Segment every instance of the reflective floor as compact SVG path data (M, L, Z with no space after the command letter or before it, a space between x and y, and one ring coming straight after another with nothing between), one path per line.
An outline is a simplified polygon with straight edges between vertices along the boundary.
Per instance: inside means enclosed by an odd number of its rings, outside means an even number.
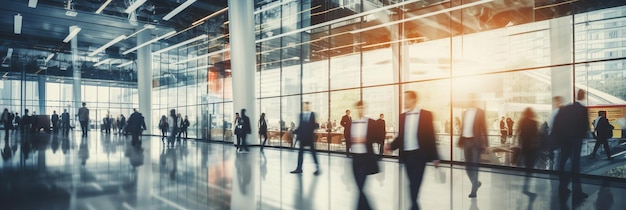
M288 173L296 167L297 154L295 150L267 148L262 153L258 147L252 147L250 153L237 153L232 144L198 142L194 140L183 141L172 147L165 146L158 137L142 136L142 146L131 146L129 137L91 132L87 138L80 138L80 132L74 132L69 137L47 134L26 135L10 134L8 140L0 141L3 159L0 163L0 209L249 209L356 209L357 192L351 169L351 159L336 154L318 153L322 174L318 176L313 175L315 166L309 154L305 152L303 174L297 175ZM482 168L479 177L483 184L476 199L469 199L470 183L462 167L446 165L437 169L431 166L427 167L419 199L420 209L626 209L626 200L621 199L626 192L626 184L596 179L583 180L583 190L590 195L588 199L577 201L567 197L560 199L556 188L557 180L545 174L533 174L529 181L529 192L522 192L525 181L523 172ZM369 176L366 182L366 193L374 209L408 209L408 185L403 168L394 158L381 161L381 173ZM0 136L5 137L3 130Z

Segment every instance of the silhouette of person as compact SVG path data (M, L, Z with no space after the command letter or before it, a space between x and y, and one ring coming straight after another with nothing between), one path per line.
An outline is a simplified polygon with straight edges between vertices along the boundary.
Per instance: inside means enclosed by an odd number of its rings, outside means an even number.
M83 137L87 137L89 122L89 110L86 106L86 104L87 103L83 102L81 107L78 112L78 116L81 127Z
M477 191L482 184L478 179L478 164L480 160L480 154L484 152L489 145L486 125L485 112L481 109L478 106L475 93L471 93L469 96L469 108L463 112L463 121L461 125L461 135L457 146L458 146L464 149L464 155L466 163L466 172L472 184L471 192L468 197L473 198L477 198Z
M132 145L141 144L139 140L139 136L143 130L147 129L146 128L144 117L142 115L137 109L133 109L133 112L129 117L127 124L127 131L131 132L132 138L131 143Z
M316 170L313 175L318 175L321 173L319 165L315 148L314 138L315 138L314 132L319 126L316 122L315 113L310 110L310 102L303 102L302 107L302 112L299 117L300 123L294 132L297 136L300 142L300 146L298 152L298 157L297 168L289 173L296 174L302 174L302 168L304 148L306 146L310 147L311 154L316 165Z
M519 146L520 146L526 170L526 175L524 184L523 189L524 192L528 192L530 175L531 171L534 167L537 159L537 153L540 147L538 123L534 118L536 117L530 106L523 111L522 116L518 124L517 133Z
M238 120L239 135L238 133L237 138L238 143L240 146L240 152L245 153L249 152L247 145L246 139L247 135L251 133L251 128L250 121L249 117L245 114L246 110L247 109L241 109L241 116Z
M579 89L577 95L577 101L570 105L560 108L554 120L551 137L557 141L560 146L560 150L558 162L559 182L559 190L561 197L569 196L570 191L568 188L569 183L572 182L572 188L573 192L572 196L573 200L583 200L589 196L582 191L579 174L580 170L580 157L582 146L582 142L589 131L589 121L587 108L582 103L586 94L584 90ZM570 171L565 171L565 165L568 160L570 161Z
M439 163L439 157L436 146L436 142L432 112L423 109L417 106L418 98L416 91L404 91L404 98L403 107L406 111L399 116L399 131L395 139L390 143L385 146L387 150L391 150L400 149L399 154L400 161L404 164L406 173L409 180L410 187L411 209L415 210L419 208L417 200L423 177L426 163L432 161L436 168Z
M607 159L612 159L609 144L608 139L612 137L614 126L611 125L606 117L606 111L598 111L598 118L594 120L593 124L594 126L594 133L597 139L592 153L588 156L591 158L595 158L597 150L603 144Z
M364 105L362 101L360 101L355 104L357 115L356 119L352 120L351 121L350 129L347 131L348 141L351 141L352 163L353 175L356 182L359 193L357 208L358 210L372 209L366 196L363 189L368 175L379 172L377 158L373 151L373 147L372 144L376 141L375 130L378 126L375 121L364 116Z
M349 136L347 136L347 133L350 128L348 127L351 125L351 121L352 119L350 115L350 110L346 110L345 113L340 122L341 125L344 129L344 138L346 141L346 149L345 147L346 156L348 157L350 156L350 152L349 152L351 144L351 143L349 140Z
M261 151L263 151L263 149L267 141L267 122L265 118L265 113L262 113L259 120L258 124L259 134L259 138L263 137L264 139L261 145Z
M67 109L64 109L62 114L61 115L61 121L62 131L62 135L66 136L69 135L70 125L70 117L68 111L67 113Z
M507 143L506 142L506 140L508 132L507 123L505 118L504 115L501 119L499 124L501 136L500 135L501 140L501 144Z

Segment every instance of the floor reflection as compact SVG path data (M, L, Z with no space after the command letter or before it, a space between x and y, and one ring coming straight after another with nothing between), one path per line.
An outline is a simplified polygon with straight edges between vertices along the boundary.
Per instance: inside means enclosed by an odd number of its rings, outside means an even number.
M142 144L134 146L130 144L130 137L92 132L85 138L80 137L80 131L66 136L51 134L22 134L14 132L0 142L2 160L0 164L0 202L8 204L1 209L354 209L358 192L351 175L350 160L340 155L320 154L320 164L326 172L318 177L308 173L297 175L287 173L295 164L297 152L266 147L263 152L254 147L249 154L237 154L232 144L210 143L191 141L178 143L173 147L165 147L158 137L142 137ZM625 209L626 201L618 196L626 193L626 184L607 180L585 180L583 186L590 197L584 200L573 200L570 195L558 194L556 178L545 174L533 174L526 183L524 173L486 168L480 173L484 184L480 191L486 196L476 199L469 199L465 193L470 186L462 167L442 167L446 182L437 182L434 168L427 166L419 200L420 209ZM374 209L404 209L408 206L407 181L402 169L395 159L386 159L380 163L382 172L371 177L364 187ZM313 170L314 165L310 162L304 164L306 170Z

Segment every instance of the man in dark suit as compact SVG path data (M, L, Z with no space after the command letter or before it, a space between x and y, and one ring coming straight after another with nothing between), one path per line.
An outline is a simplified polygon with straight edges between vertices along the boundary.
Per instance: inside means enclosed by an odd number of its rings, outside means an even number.
M364 116L364 105L362 101L358 101L355 105L357 115L356 119L351 122L350 128L347 132L349 138L346 140L351 141L351 149L353 162L352 163L353 174L359 191L359 196L357 205L357 209L362 210L372 209L363 191L363 189L367 176L371 174L378 173L379 169L378 168L377 158L373 151L372 143L376 142L375 133L379 132L377 122Z
M55 112L57 111L53 111L53 113L51 117L51 120L53 128L53 132L56 133L58 132L59 123L58 125L59 119L59 115Z
M598 118L593 122L594 128L594 132L597 140L594 146L593 152L588 156L591 158L595 158L597 150L599 149L600 145L603 145L607 158L608 159L612 159L610 149L608 142L608 139L612 137L612 133L614 128L615 127L611 125L606 117L606 111L598 111Z
M404 109L407 110L398 117L400 121L398 134L394 140L389 144L385 145L386 150L391 150L400 149L399 154L399 159L405 165L405 169L410 185L410 190L412 209L419 209L417 202L418 195L422 180L426 162L432 161L436 168L439 163L439 156L437 151L435 133L433 123L433 117L431 112L420 108L416 106L418 101L417 93L413 91L404 91Z
M347 133L350 128L351 122L352 120L350 114L350 110L347 110L346 109L345 114L342 118L340 123L341 125L344 129L344 138L346 141L346 147L345 152L346 150L346 156L348 157L350 156L350 152L349 152L351 144L350 140L349 142L349 137L347 134Z
M64 109L63 113L61 115L62 133L62 135L69 135L70 123L70 117L68 111L67 113L67 109Z
M587 135L590 126L587 108L580 103L585 99L585 90L579 89L577 96L577 101L560 109L554 120L551 136L557 141L560 146L560 150L558 163L559 179L559 191L562 197L569 195L570 191L568 188L570 181L572 181L573 194L572 195L573 200L587 199L588 195L582 191L579 175L580 169L580 158L583 138ZM569 158L571 164L569 173L565 171L565 164Z
M298 155L298 164L296 169L289 173L296 174L302 174L302 167L304 147L309 146L314 161L316 165L316 170L313 175L318 175L322 172L320 171L314 143L315 137L314 131L318 128L318 124L316 122L315 113L310 111L310 102L303 102L302 109L303 110L299 117L300 121L299 127L295 129L294 132L296 134L300 144Z
M478 107L475 97L475 94L470 94L469 99L469 108L463 112L463 118L461 126L461 135L457 145L464 149L464 153L466 164L466 172L472 184L471 193L467 196L474 199L477 195L477 190L483 184L478 179L478 164L480 160L480 155L488 146L488 139L485 116L485 112Z
M246 114L246 109L242 109L241 112L241 117L239 120L239 124L241 127L241 134L236 137L238 137L238 141L240 144L240 152L244 153L248 153L249 151L248 146L247 148L247 143L246 139L247 135L251 133L251 126L249 117Z
M379 119L376 120L376 124L378 127L376 130L375 138L375 142L379 144L379 159L381 159L383 157L384 153L384 145L386 137L386 123L384 119L384 114L381 113L379 116Z

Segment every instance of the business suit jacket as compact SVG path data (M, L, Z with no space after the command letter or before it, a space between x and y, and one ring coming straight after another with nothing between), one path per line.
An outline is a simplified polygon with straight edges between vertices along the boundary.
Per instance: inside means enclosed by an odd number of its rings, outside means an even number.
M426 161L438 160L439 156L437 151L435 133L433 123L433 117L431 112L423 109L421 109L419 115L417 137L418 138L419 150L424 153L426 157ZM407 114L403 113L399 116L400 122L398 135L390 144L392 150L400 149L399 153L400 161L406 161L404 158L404 150L403 152L404 144L405 121Z
M301 113L299 117L300 117L300 123L298 127L294 132L297 136L298 140L300 140L300 144L303 145L312 145L312 144L314 140L314 131L318 128L318 124L316 122L315 117L315 113L313 112L307 112L305 113ZM310 116L308 121L303 120L305 119L304 115L310 113Z
M345 114L342 118L340 123L343 128L344 126L344 137L346 140L346 144L349 148L350 144L351 144L349 140L350 136L348 134L348 130L352 129L350 128L352 121L350 117L346 115Z
M598 120L597 125L595 130L597 138L600 139L607 139L611 137L613 132L614 126L611 125L606 117L600 117Z
M489 146L487 129L486 126L485 112L482 109L476 108L475 119L474 117L473 128L473 134L475 139L481 142L480 144L482 149L486 148ZM466 112L467 111L463 112L463 120L461 124L460 134L461 136L464 129ZM460 141L459 142L461 145L458 146L463 146L462 143L464 142Z
M377 122L373 120L368 118L366 140L367 140L365 144L366 144L367 152L369 154L374 154L372 144L376 142L376 129L378 128L377 123ZM346 132L349 139L346 139L346 141L351 141L351 129L348 129Z
M251 126L249 117L247 115L243 115L241 118L243 122L242 123L242 128L243 134L250 134L251 132Z
M384 141L386 137L386 127L385 120L381 119L375 120L376 126L374 129L375 131L375 135L374 139L376 143L384 143Z
M589 121L587 108L578 102L574 103L561 108L557 114L554 120L552 132L552 137L561 143L563 143L569 139L581 139L585 138L589 130Z

